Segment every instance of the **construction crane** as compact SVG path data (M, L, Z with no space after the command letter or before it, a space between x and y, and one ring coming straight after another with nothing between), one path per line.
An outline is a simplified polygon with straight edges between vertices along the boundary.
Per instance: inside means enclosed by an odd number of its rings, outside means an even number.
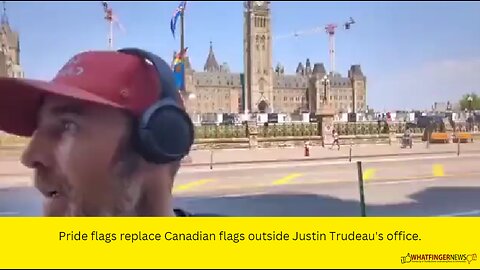
M330 71L331 73L335 72L335 30L337 27L337 25L335 24L328 24L325 28L325 30L329 37L329 45L330 65Z
M329 41L329 45L330 67L330 72L335 72L335 38L336 28L338 27L336 23L332 23L327 25L324 27L316 27L312 29L306 30L298 31L288 34L274 37L274 40L279 40L293 38L298 38L304 36L316 34L324 32L328 33ZM350 30L352 24L356 23L354 19L351 16L348 21L343 24L345 30Z
M102 5L104 13L104 18L107 22L109 25L108 45L110 50L114 49L113 48L113 27L115 23L124 33L125 29L120 22L117 15L116 15L106 1L102 1Z

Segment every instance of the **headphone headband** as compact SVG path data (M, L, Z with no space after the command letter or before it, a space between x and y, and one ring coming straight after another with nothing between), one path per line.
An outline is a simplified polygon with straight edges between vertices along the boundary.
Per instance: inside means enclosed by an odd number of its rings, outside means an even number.
M161 58L152 53L136 48L126 48L117 51L118 52L136 56L151 62L155 69L160 82L159 87L159 100L146 109L139 120L136 129L136 135L134 139L134 144L145 160L155 163L167 163L173 161L180 161L184 156L188 155L190 148L194 141L194 126L189 116L186 112L183 107L178 104L177 93L174 75L172 70L168 64Z
M118 50L118 52L136 56L141 57L151 62L157 71L159 75L160 85L159 94L160 92L160 99L170 98L175 99L176 95L176 86L173 72L168 64L164 60L152 53L141 49L135 48L125 48Z

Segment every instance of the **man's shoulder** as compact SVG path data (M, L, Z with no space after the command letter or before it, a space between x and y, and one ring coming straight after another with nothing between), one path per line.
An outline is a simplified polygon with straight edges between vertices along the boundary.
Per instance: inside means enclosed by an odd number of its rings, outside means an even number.
M189 212L185 210L179 208L175 208L174 211L175 215L178 217L184 217L191 216L193 215Z
M195 214L190 212L183 209L177 208L176 209L175 207L174 212L177 217L219 217L222 215L212 214L199 213Z

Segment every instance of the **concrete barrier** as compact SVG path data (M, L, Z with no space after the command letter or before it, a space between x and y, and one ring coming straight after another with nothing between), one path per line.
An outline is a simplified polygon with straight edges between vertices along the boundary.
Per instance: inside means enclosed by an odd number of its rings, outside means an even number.
M259 148L276 148L301 146L308 141L313 146L322 145L322 136L291 136L289 137L257 137L257 143ZM373 135L345 135L339 136L341 146L344 145L381 144L399 144L403 134L395 134L392 139L389 134L375 134ZM249 138L217 138L213 139L196 139L194 143L193 149L225 149L248 148L250 147ZM0 134L0 147L4 148L15 147L24 147L30 139L28 138L5 134ZM422 142L422 134L414 134L413 137L414 143L418 143ZM480 133L472 133L473 140L480 139Z

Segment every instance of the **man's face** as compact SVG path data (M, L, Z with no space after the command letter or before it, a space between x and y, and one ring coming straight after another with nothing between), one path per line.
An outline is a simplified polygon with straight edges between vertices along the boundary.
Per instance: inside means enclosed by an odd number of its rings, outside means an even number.
M139 192L139 184L131 175L136 163L137 157L127 147L130 136L130 123L128 117L120 110L78 101L68 98L49 96L45 100L39 114L37 129L33 136L30 144L24 153L22 161L26 166L35 169L35 186L46 198L45 215L102 216L125 215L131 215Z

